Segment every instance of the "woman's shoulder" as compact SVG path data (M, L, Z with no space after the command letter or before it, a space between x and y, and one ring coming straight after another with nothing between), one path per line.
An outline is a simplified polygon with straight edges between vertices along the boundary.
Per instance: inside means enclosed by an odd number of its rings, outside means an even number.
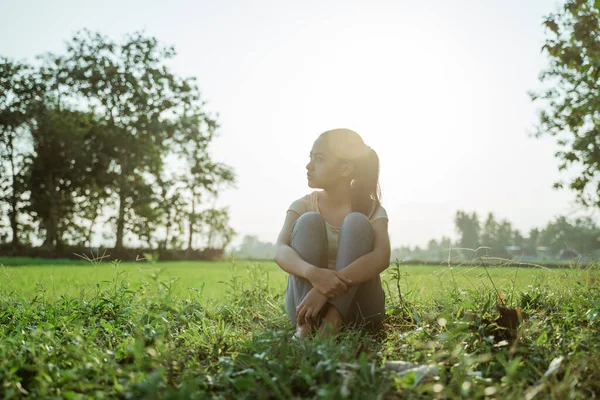
M314 191L307 194L298 199L293 201L287 211L294 211L300 215L304 214L304 213L316 210L316 206L318 191Z
M370 212L369 217L370 222L383 218L388 219L387 211L385 209L380 202L374 202Z

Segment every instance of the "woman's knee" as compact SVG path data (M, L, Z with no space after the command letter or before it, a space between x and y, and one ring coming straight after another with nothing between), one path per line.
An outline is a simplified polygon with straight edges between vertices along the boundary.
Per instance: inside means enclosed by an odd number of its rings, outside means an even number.
M368 217L364 214L359 212L351 212L346 216L344 220L344 224L353 224L351 225L360 224L370 224Z
M294 227L295 230L304 230L312 232L324 229L325 224L324 220L320 214L316 212L308 212L301 215L297 220Z
M321 259L327 256L326 252L327 246L327 235L325 222L321 216L315 212L309 212L301 215L296 222L293 229L291 237L291 247L295 249L305 261L313 263L315 265L321 265L322 261Z
M371 224L368 218L364 214L357 212L352 212L346 216L342 225L344 230L359 231L370 230L372 229Z

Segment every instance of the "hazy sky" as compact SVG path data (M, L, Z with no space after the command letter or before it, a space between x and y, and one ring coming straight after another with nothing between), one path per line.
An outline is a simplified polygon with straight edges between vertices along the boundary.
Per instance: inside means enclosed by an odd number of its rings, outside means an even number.
M63 52L65 42L77 29L88 28L118 39L126 33L142 29L165 44L174 44L178 54L172 65L177 74L196 76L209 109L219 113L220 136L211 148L215 158L233 166L238 175L238 188L223 193L218 204L230 206L232 227L242 235L255 232L262 240L275 241L289 203L312 190L306 185L305 168L312 143L321 131L344 126L357 131L380 155L383 204L389 213L392 245L425 245L431 237L455 236L453 219L456 209L492 212L513 222L522 232L547 223L553 216L573 211L573 193L551 189L558 177L555 140L531 138L538 106L531 103L526 91L540 87L537 78L546 58L540 51L544 36L542 17L558 7L554 0L368 1L81 1L0 1L0 55L29 60L41 52Z

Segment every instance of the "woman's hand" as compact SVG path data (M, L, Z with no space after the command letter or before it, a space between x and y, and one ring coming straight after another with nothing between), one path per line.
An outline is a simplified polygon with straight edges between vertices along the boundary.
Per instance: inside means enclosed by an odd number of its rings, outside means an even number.
M327 301L329 299L313 287L308 293L300 304L296 310L296 320L298 325L306 324L310 325L312 320L314 320Z
M330 298L338 296L346 292L352 281L344 277L336 271L322 268L315 267L310 270L307 278L316 289L322 294Z

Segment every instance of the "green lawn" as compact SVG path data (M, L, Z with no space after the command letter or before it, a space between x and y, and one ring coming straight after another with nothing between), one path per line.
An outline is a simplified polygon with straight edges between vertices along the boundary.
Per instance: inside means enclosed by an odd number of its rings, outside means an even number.
M86 297L95 293L98 287L105 288L114 285L114 280L127 281L133 291L145 286L147 292L155 292L158 285L170 285L172 293L182 298L195 298L200 290L204 299L222 300L227 293L228 285L234 274L247 278L250 272L268 276L269 287L282 292L285 288L286 274L273 262L257 262L239 261L234 265L230 262L167 262L151 263L144 261L120 263L117 268L107 260L95 266L84 260L59 260L57 264L47 263L52 260L17 258L14 267L10 258L0 259L0 281L3 293L14 292L29 298L45 290L46 298L51 300L64 295L71 297L82 294ZM439 295L454 287L464 290L493 290L492 282L499 291L512 292L514 280L516 290L524 289L536 282L549 279L558 281L571 275L572 271L562 269L495 267L484 268L480 266L462 267L402 265L400 283L402 292L412 298L429 297ZM397 287L391 267L384 274L384 281L391 293L395 293Z
M196 297L200 289L204 298L221 299L226 295L227 285L234 273L234 266L228 262L168 262L152 264L144 261L137 262L121 263L116 267L109 262L103 262L98 266L94 266L85 261L73 265L24 265L13 267L6 263L0 270L0 281L4 291L14 291L30 298L44 287L48 300L64 295L71 297L83 293L86 297L95 293L98 285L102 288L110 287L116 281L127 281L133 290L146 286L147 292L155 292L159 284L170 285L172 293L183 298ZM275 287L283 285L284 273L273 263L268 263L259 266L262 273L269 275L269 282ZM247 262L240 262L235 267L241 277L247 276L247 269L251 264Z
M283 294L286 275L273 263L239 262L235 268L228 262L141 262L94 266L86 263L40 264L48 260L17 260L22 266L13 266L5 258L0 273L0 398L98 398L283 399L294 398L375 399L486 398L573 399L597 398L600 393L600 278L596 266L585 269L560 270L489 267L392 266L384 273L388 297L384 326L377 333L348 329L334 339L317 335L306 341L289 340L294 330L284 311ZM496 290L502 291L507 308L501 308ZM411 372L394 369L413 362ZM513 323L503 317L506 312L514 312ZM398 276L404 302L396 291ZM192 288L203 289L202 297Z

